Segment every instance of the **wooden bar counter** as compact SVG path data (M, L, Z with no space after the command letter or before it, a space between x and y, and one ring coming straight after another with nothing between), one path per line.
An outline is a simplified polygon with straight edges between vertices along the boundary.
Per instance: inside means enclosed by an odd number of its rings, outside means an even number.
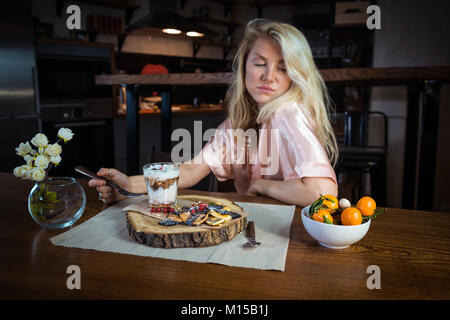
M372 221L369 231L361 241L345 249L335 250L322 247L308 235L302 224L300 214L301 208L297 208L294 216L284 272L256 270L222 265L170 260L55 246L48 239L67 230L45 230L35 223L27 211L27 198L33 182L19 179L8 173L0 173L0 212L2 219L0 226L0 298L5 299L151 299L228 300L251 299L285 300L308 299L450 299L450 214L443 213L396 209L390 209ZM84 214L73 228L94 216L108 206L98 200L96 190L87 187L87 180L80 180L87 194L87 205ZM201 194L227 198L234 201L240 201L281 204L273 199L254 196L181 190L180 194ZM65 284L69 276L66 272L69 265L78 265L81 271L81 289L69 290ZM373 265L380 267L381 289L368 289L367 281L371 274L366 271Z
M319 70L326 83L332 85L368 85L381 86L404 85L411 81L428 79L449 81L450 77L450 66L444 66L440 67L400 67L378 68L352 68L330 69ZM191 73L157 74L135 75L136 74L96 75L96 84L101 85L135 84L144 85L228 85L232 80L233 74L229 72L224 72L220 73Z

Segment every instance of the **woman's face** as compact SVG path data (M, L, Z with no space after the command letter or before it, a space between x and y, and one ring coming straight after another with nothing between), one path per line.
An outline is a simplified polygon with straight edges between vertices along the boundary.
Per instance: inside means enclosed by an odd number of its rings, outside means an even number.
M270 39L260 38L255 43L248 56L246 63L245 85L247 90L256 103L260 107L278 97L288 90L292 81L288 76L286 70L283 57L279 46L276 41Z

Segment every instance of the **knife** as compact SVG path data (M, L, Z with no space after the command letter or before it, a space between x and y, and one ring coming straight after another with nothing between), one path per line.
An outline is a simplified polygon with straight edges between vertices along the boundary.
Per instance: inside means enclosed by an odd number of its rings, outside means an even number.
M247 235L248 242L244 244L244 247L252 247L257 246L261 244L261 242L257 242L255 236L255 232L254 221L250 221L248 222L247 231Z

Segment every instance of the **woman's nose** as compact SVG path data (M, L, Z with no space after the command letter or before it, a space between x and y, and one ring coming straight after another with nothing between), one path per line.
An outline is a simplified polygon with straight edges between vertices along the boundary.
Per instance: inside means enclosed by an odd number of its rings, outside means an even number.
M267 67L263 75L263 80L271 82L274 81L275 75L275 71L273 67Z

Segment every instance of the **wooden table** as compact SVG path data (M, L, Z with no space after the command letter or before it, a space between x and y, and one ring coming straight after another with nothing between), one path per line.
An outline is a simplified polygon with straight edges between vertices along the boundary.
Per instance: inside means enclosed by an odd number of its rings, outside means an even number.
M308 235L302 224L300 214L301 208L297 208L293 222L284 272L255 270L215 264L196 263L86 250L52 245L48 239L67 230L50 231L42 228L33 221L27 210L27 196L33 182L15 178L12 174L0 173L0 216L0 299L39 299L227 299L411 299L450 299L450 216L445 213L392 209L374 220L368 233L359 243L342 250L333 250L322 247ZM98 193L87 187L87 180L81 180L88 199L85 213L75 226L89 219L107 207L96 198ZM182 190L182 194L202 194L215 195L237 201L280 203L274 200L253 196ZM69 265L78 265L81 271L81 289L69 290L65 284L69 275L66 271ZM368 289L367 280L371 274L366 273L370 265L377 265L380 269L381 289Z

